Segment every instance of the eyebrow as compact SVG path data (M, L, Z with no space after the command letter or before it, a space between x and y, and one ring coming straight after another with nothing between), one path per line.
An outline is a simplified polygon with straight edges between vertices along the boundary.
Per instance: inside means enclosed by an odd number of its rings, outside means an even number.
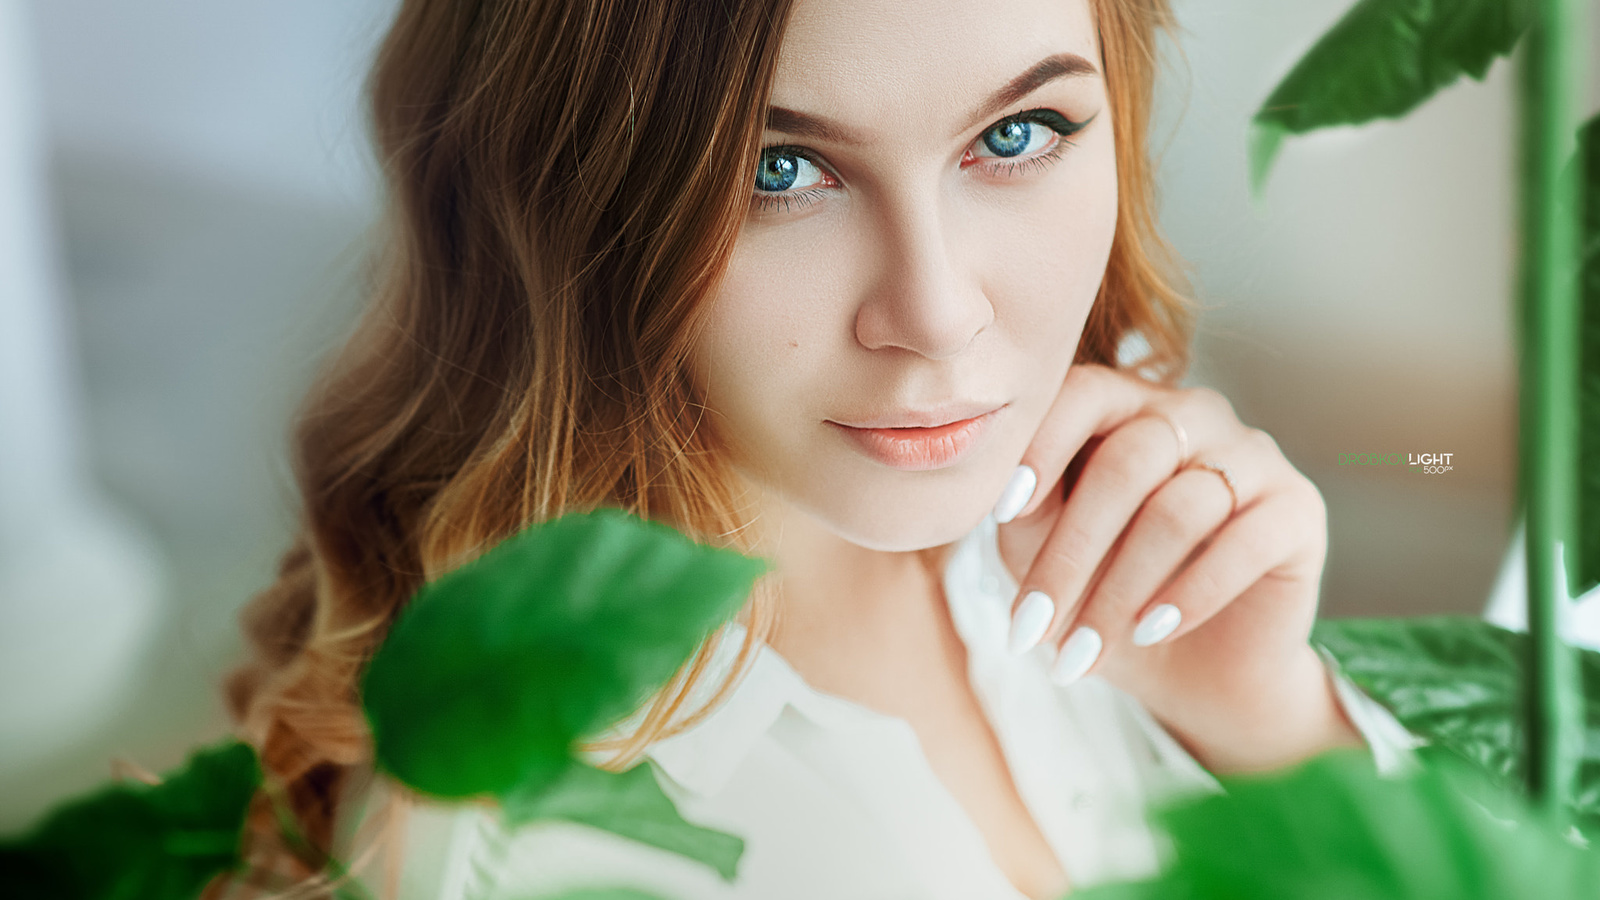
M963 132L983 123L1006 107L1026 97L1052 81L1069 77L1094 77L1100 74L1092 62L1077 54L1064 52L1045 57L992 93L976 108ZM839 144L860 144L865 142L860 134L825 117L773 105L769 109L766 127L772 131Z

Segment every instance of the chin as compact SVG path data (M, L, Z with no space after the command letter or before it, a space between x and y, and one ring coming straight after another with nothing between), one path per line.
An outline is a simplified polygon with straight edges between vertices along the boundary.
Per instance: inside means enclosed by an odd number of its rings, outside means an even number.
M945 545L960 540L979 524L992 508L995 497L970 485L933 483L912 487L884 488L830 493L827 502L804 505L808 512L841 538L866 549L885 552L912 552Z

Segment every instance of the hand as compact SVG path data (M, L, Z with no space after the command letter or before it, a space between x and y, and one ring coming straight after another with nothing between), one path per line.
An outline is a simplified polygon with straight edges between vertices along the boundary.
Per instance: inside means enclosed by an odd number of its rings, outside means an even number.
M1213 771L1268 768L1286 764L1338 744L1361 743L1336 701L1326 670L1308 642L1327 545L1325 508L1315 487L1287 462L1270 436L1240 423L1225 398L1211 390L1166 388L1102 366L1075 365L1021 461L1037 486L1022 467L996 508L1001 554L1022 588L1013 604L1013 652L1042 643L1057 650L1051 677L1066 684L1092 671L1135 697Z

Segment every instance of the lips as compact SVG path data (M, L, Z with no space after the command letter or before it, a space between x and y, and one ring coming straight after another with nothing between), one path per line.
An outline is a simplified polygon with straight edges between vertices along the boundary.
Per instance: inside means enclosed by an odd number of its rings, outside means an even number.
M828 424L838 429L863 453L881 464L904 471L923 471L953 466L982 435L1000 410L989 405L979 412L969 406L952 413L947 410L897 413L863 424L848 425L829 419ZM883 421L914 424L879 425Z
M838 419L829 420L831 424L860 429L898 429L931 428L957 423L980 417L987 413L995 412L1006 404L986 403L960 403L922 410L893 411L879 415L848 420Z

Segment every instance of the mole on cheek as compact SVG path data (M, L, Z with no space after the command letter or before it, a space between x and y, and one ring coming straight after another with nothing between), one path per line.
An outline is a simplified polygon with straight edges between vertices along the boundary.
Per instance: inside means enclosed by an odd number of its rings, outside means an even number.
M798 349L799 345L798 341L792 339L788 341L789 348L793 349Z

